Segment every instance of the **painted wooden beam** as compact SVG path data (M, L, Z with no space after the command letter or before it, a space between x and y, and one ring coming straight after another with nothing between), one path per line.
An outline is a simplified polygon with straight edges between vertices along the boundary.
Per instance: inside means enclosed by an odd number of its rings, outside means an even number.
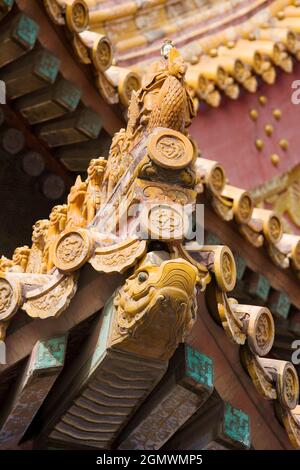
M243 276L244 276L247 265L245 259L238 255L234 255L235 260L236 264L237 280L238 281L242 280Z
M37 152L41 154L45 160L46 168L49 172L52 172L62 177L64 181L67 188L70 188L73 183L74 183L73 179L60 162L55 159L46 144L36 137L31 131L28 125L19 113L18 113L8 105L2 105L3 110L4 108L5 118L8 126L14 127L21 131L25 139L26 146L32 150Z
M47 121L61 116L69 112L74 112L79 103L81 95L80 89L70 81L60 78L56 82L53 86L23 97L13 104L31 125Z
M198 200L205 203L205 226L207 230L213 232L221 240L223 244L234 247L235 253L245 259L248 268L254 272L258 272L266 278L271 286L276 290L286 292L290 299L291 303L300 308L299 286L299 282L296 276L289 270L284 270L276 266L263 248L257 248L253 246L246 240L242 236L234 224L226 222L216 215L210 207L207 201Z
M9 13L13 6L14 2L14 0L0 0L0 21Z
M47 16L46 12L42 3L35 0L16 0L16 3L20 10L30 16L34 21L40 25L39 40L43 46L53 52L61 61L61 72L64 77L69 80L75 82L78 87L82 90L82 100L86 106L89 106L103 116L103 128L111 135L119 131L120 127L124 127L124 121L114 113L112 108L100 95L96 88L92 74L89 75L76 58L73 53L70 53L70 49L69 40L63 37L60 32Z
M269 296L268 300L268 304L273 314L279 318L286 319L288 318L291 305L291 303L289 297L285 292L273 291L272 291Z
M39 49L39 48L27 54L23 57L9 65L1 73L1 78L6 84L7 95L11 100L27 94L46 87L54 83L58 74L60 63L59 59L53 54L45 49Z
M34 47L37 37L39 29L39 25L30 17L25 14L20 14L12 18L1 28L0 37L0 68L12 62L23 55Z
M12 449L16 447L33 419L54 383L63 367L66 349L67 335L58 337L43 341L38 341L34 347L24 371L11 397L11 401L3 410L3 414L0 418L0 449Z
M0 364L0 381L1 379L1 373L8 369L15 364L30 354L35 343L42 338L64 334L74 327L88 318L101 309L113 292L124 280L123 276L116 274L109 276L100 274L93 270L91 266L87 265L82 269L77 292L68 308L60 317L53 321L53 319L39 320L34 320L9 334L5 341L6 344L7 362L4 366ZM13 329L13 321L11 327Z
M118 448L123 450L128 449L157 450L161 448L197 410L203 406L213 391L213 363L212 359L187 345L181 345L178 349L170 362L166 375L135 415L120 438L120 444Z
M243 411L222 400L215 391L211 399L208 400L207 405L202 408L186 422L185 426L175 434L173 438L166 444L165 449L206 450L247 449L251 446L250 437L250 420L248 415Z
M245 279L245 287L247 292L256 299L260 302L265 303L268 299L270 288L270 284L268 280L265 276L255 272L251 272Z
M72 372L68 373L63 385L66 393L59 392L59 396L66 398L57 403L49 414L48 426L44 433L49 435L50 445L68 447L109 449L124 425L128 422L133 413L153 389L164 374L168 366L168 362L139 356L109 346L110 336L114 313L113 298L106 305L92 336L88 339L82 352L77 359Z
M262 400L249 377L245 372L241 363L239 355L239 347L229 341L223 330L208 313L204 295L200 294L197 299L199 312L195 326L186 340L188 344L214 359L214 368L215 378L214 383L215 389L224 401L228 402L241 409L250 417L251 425L251 442L254 449L259 450L268 450L291 449L292 447L285 431L276 418L274 414L273 404L267 400ZM208 400L204 408L208 407Z
M38 126L38 134L40 138L47 142L50 147L58 147L64 145L72 144L97 138L100 132L102 124L102 120L101 115L91 109L92 108L83 107L76 111L53 121L47 122Z

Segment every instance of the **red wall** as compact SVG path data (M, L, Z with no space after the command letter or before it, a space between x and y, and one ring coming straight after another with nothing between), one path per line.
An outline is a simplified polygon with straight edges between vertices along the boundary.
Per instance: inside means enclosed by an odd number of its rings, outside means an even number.
M256 186L269 179L285 171L300 162L300 104L296 105L291 102L292 91L291 85L294 80L300 80L300 64L295 62L293 74L286 74L277 68L277 78L274 85L260 84L257 93L253 94L241 90L241 94L238 100L234 101L223 97L221 106L217 110L201 104L198 115L191 127L191 134L197 141L204 158L216 160L223 164L231 184L247 189ZM270 159L272 152L280 155L280 162L277 167L273 166ZM272 124L275 128L271 138L266 135L264 129L265 124ZM289 147L287 151L281 149L278 142L282 137L289 141ZM281 121L276 121L271 112L278 107L282 112ZM259 115L256 123L250 118L249 111L253 108L257 109ZM256 139L263 139L264 147L262 151L257 150L255 144ZM267 96L267 102L263 107L257 99L262 95Z

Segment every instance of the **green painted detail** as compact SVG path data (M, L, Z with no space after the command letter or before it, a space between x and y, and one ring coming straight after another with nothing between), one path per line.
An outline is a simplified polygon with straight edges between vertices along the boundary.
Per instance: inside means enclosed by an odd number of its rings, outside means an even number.
M276 310L279 315L286 319L288 316L290 308L291 303L289 297L286 293L282 292L281 292L279 297L277 306Z
M11 8L14 2L14 0L4 0L4 5L8 7L9 8Z
M225 435L234 441L242 443L245 446L249 448L251 444L250 427L250 420L248 415L239 409L232 407L229 403L225 403L224 425L223 430Z
M101 129L101 117L95 112L89 109L85 109L81 114L81 115L77 124L77 126L81 131L85 133L89 136L94 139L97 138Z
M240 280L241 280L245 272L246 268L246 261L241 257L239 255L235 255L235 259L237 275L237 279Z
M34 366L34 369L46 369L56 367L62 367L64 363L65 354L66 350L66 335L50 339L46 341L40 341L37 347L37 353Z
M56 80L59 69L60 64L60 60L54 55L47 51L43 51L40 55L36 65L34 69L35 73L48 81L52 83Z
M214 234L210 232L207 232L205 238L205 244L208 245L217 245L221 244L221 242L219 238Z
M213 362L211 358L190 347L191 346L186 346L185 352L186 364L186 375L194 379L195 381L204 385L211 389L213 388L214 382Z
M39 29L39 25L29 17L27 15L21 14L19 17L15 27L14 33L14 37L23 44L27 48L32 48L35 44Z
M260 275L258 281L257 286L257 290L256 292L257 296L263 300L267 300L269 293L270 289L270 285L269 282L264 276Z
M59 84L57 91L57 100L63 105L67 107L70 111L74 111L78 105L80 100L81 95L81 91L75 86L71 83L67 81L63 80Z

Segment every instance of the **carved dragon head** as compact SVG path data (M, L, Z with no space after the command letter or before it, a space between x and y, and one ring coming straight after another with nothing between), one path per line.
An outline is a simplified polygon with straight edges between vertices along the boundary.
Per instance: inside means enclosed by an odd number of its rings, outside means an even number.
M95 183L101 184L106 167L108 161L103 158L99 158L97 159L92 159L87 170L89 181L91 181Z
M174 352L177 346L183 339L192 326L195 320L196 303L195 299L196 285L199 281L197 270L193 265L182 259L163 261L159 266L155 264L142 264L125 283L116 296L114 303L116 310L115 322L112 337L112 344L118 343L118 347L137 352L145 356L160 359L168 359Z
M67 206L65 203L64 205L60 205L54 206L50 214L50 216L49 218L51 223L54 224L58 222L61 218L66 218L67 214Z
M15 249L12 260L15 266L14 265L16 271L20 270L20 272L25 272L26 270L27 265L30 253L30 248L27 246L22 246L24 247L19 247Z
M45 219L37 221L33 227L32 240L33 243L39 246L43 247L45 239L49 226L49 221L48 219Z
M68 204L82 203L86 194L87 186L87 182L81 180L80 174L76 180L74 185L71 188L70 192L68 196Z

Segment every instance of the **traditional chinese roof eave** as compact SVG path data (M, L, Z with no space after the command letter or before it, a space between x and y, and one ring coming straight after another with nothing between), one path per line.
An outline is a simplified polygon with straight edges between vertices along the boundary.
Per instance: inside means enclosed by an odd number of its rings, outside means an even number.
M178 345L188 334L196 320L196 289L207 294L207 309L220 325L235 347L230 354L233 361L237 360L240 348L243 364L260 394L273 402L295 447L299 447L298 431L299 427L299 386L297 372L291 363L267 357L274 343L275 327L271 311L264 305L243 305L230 296L236 284L237 272L233 254L229 246L192 243L186 246L174 240L168 231L161 234L161 221L170 220L172 230L180 226L180 240L184 240L182 213L175 211L174 202L182 206L196 203L199 194L216 213L215 220L223 219L225 224L235 224L247 240L242 242L247 246L249 242L257 248L265 246L272 260L281 268L299 270L299 237L287 237L283 232L280 218L270 211L254 207L251 197L245 190L228 185L222 166L216 162L199 157L195 143L190 140L187 129L195 113L184 80L184 62L178 51L172 47L154 77L150 88L144 87L134 96L129 111L128 126L114 136L108 160L101 158L91 160L86 181L78 177L69 194L67 204L53 208L48 220L38 221L33 228L32 247L16 248L12 261L1 257L1 284L6 295L1 298L1 339L5 338L6 328L12 349L9 353L10 365L28 354L28 346L16 340L23 330L34 331L30 341L39 340L38 334L48 334L48 321L58 334L69 330L68 313L76 311L75 322L92 315L103 306L110 293L100 288L109 278L115 286L116 272L133 273L113 296L113 300L105 305L105 322L100 319L86 350L78 356L79 363L89 363L84 376L75 367L76 387L85 391L92 382L100 394L107 396L105 384L97 385L97 380L106 380L102 373L107 366L113 369L118 361L142 361L152 374L141 393L128 389L130 403L125 403L131 413L161 379ZM80 445L93 431L89 423L79 432L70 413L76 396L67 396L66 408L49 431L50 438L64 443L70 441ZM138 201L154 213L154 220L149 213L134 214L124 232L112 233L113 217L119 207L122 216ZM102 428L96 436L97 446L111 445L129 415L125 414L108 436ZM164 244L159 252L152 252L146 239L134 236L136 223L145 225L145 231ZM19 307L35 320L9 334ZM123 394L113 392L112 398L115 407L124 398ZM96 292L95 304L86 301L86 293ZM90 280L86 263L91 264L95 270ZM67 340L64 336L59 352L65 348ZM125 365L124 370L139 372ZM266 255L258 249L252 248L260 255ZM140 302L140 293L147 301ZM35 330L35 323L44 325ZM63 365L60 360L57 374ZM94 366L100 375L94 375ZM85 276L87 284L81 285ZM99 298L99 288L104 297ZM47 396L49 383L44 391ZM164 213L160 212L163 201Z
M14 2L10 3L10 8L0 19L0 32L8 41L4 56L1 51L1 64L0 77L6 84L7 105L3 109L5 126L13 126L23 134L28 148L41 156L48 171L61 177L68 191L73 180L68 170L79 172L85 172L90 157L97 156L109 146L110 138L123 124L122 118L105 102L93 87L92 79L74 57L73 53L68 48L62 35L50 21L42 7L35 2L27 1ZM28 31L22 44L21 33L27 24ZM13 28L19 28L14 39ZM76 131L69 132L70 124ZM22 69L22 75L18 74L18 69Z
M183 2L182 18L169 16L168 2L159 2L151 6L139 7L134 1L115 6L108 2L102 3L86 2L86 32L74 31L70 32L82 44L84 35L90 35L90 44L102 37L110 41L114 51L113 65L100 72L92 55L89 60L94 68L96 76L96 86L109 103L120 102L121 107L128 106L129 98L126 93L138 87L148 67L157 55L157 46L166 38L173 38L188 64L187 82L196 101L203 101L213 107L219 107L223 93L232 99L237 99L241 87L254 94L257 88L257 76L269 84L275 83L277 66L289 73L293 68L292 57L299 58L298 21L296 4L293 0L285 0L263 1L259 0L249 5L241 1L234 11L225 2L220 2L210 9L206 17L201 7L195 7L191 12ZM162 12L157 17L157 30L147 31L147 24L138 32L139 17L158 10ZM208 73L206 61L216 62L225 75L220 82L216 73ZM228 66L228 58L240 64L239 68L233 65ZM122 36L123 31L127 31L125 39L117 39ZM65 27L69 32L70 26L65 19ZM286 38L294 36L293 44ZM64 5L63 1L56 1L56 5ZM132 29L136 28L136 40ZM124 27L117 28L118 23ZM199 25L198 16L202 19Z

